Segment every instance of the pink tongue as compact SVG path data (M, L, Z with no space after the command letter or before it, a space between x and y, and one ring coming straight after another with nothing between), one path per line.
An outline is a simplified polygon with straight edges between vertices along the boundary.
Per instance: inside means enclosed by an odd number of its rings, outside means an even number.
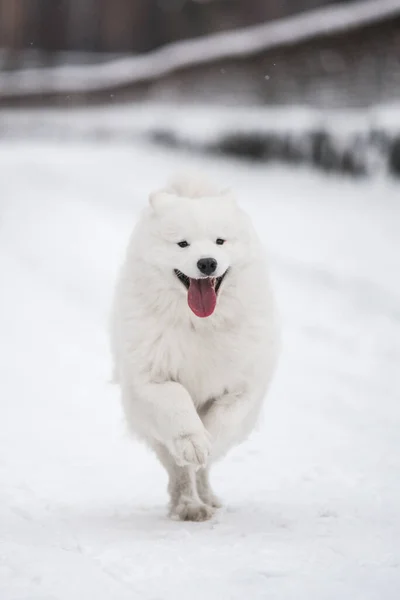
M210 316L214 311L216 304L216 294L214 286L212 284L211 279L207 278L201 279L191 279L188 294L188 304L195 315L202 318Z

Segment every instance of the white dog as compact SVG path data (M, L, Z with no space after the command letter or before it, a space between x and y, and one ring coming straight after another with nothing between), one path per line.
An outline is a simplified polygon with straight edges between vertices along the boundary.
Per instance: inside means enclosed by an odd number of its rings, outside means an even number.
M254 427L275 366L277 354L277 337L273 300L269 285L263 249L247 215L239 208L231 194L220 192L204 181L189 177L151 195L149 208L145 211L134 230L116 290L112 323L112 343L116 378L121 387L124 410L131 429L152 447L169 474L169 491L171 498L171 516L184 520L202 521L208 519L220 504L210 488L208 473L210 464L244 439Z

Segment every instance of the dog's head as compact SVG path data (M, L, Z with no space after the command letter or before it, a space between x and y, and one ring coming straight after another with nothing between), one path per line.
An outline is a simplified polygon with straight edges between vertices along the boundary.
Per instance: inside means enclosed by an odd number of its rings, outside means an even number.
M224 283L237 270L242 268L251 258L254 235L248 216L238 207L231 193L222 193L197 197L187 197L172 190L153 193L150 197L150 209L147 219L147 236L146 261L170 278L171 285L176 286L177 291L187 298L188 305L195 315L202 318L210 316L216 308L218 297L223 293Z

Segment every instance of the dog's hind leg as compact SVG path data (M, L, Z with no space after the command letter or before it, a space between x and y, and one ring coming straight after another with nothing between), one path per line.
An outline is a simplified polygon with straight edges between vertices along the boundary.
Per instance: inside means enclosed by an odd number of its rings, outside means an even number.
M199 413L203 423L211 437L212 445L210 460L214 461L219 459L226 454L228 450L245 439L253 428L258 416L260 403L255 401L250 395L239 393L228 393L213 401L203 412Z
M178 466L168 450L163 446L156 443L153 447L160 461L167 470L169 477L168 491L170 495L170 516L175 519L186 521L204 521L210 519L214 513L213 507L210 503L205 503L199 495L197 486L196 471L192 465Z
M214 493L211 487L209 480L209 470L206 468L200 468L196 473L197 491L201 500L206 504L214 508L219 508L223 505L218 498Z

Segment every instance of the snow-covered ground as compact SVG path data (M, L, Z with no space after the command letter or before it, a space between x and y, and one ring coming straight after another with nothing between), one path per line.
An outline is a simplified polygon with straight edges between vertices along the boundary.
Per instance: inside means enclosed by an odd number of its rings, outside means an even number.
M399 187L382 179L354 183L307 172L195 157L143 145L4 141L0 143L0 596L1 600L176 600L181 599L206 600L398 600L400 585L400 216ZM108 383L110 369L106 333L106 319L115 274L130 228L148 192L184 166L206 168L217 180L236 189L269 246L274 280L284 324L284 353L259 431L214 469L214 486L227 505L213 521L201 524L171 522L166 517L166 476L151 453L126 435L116 388Z

